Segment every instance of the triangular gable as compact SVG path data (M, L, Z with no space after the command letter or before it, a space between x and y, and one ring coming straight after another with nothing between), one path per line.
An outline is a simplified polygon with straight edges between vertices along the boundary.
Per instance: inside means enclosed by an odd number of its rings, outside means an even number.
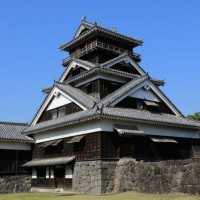
M124 53L119 56L109 61L102 64L100 65L105 68L110 68L115 65L119 63L125 61L123 62L130 63L133 67L139 74L143 76L144 75L147 73L135 62L133 60L127 53Z
M82 21L74 36L74 38L76 38L80 36L81 34L82 36L83 30L85 32L91 29L94 25L84 20L82 20Z
M147 97L147 98L151 98L149 99L150 101L152 97L157 99L157 101L162 101L174 114L178 116L182 116L181 112L175 107L157 87L156 88L154 84L150 83L152 82L148 79L138 85L134 88L133 88L129 91L126 93L125 93L117 99L110 103L110 106L114 106L115 105L121 101L125 98L129 96L140 95L143 93L139 93L143 90L142 89L149 91Z
M65 101L66 105L68 103L73 102L83 109L83 110L87 110L88 109L73 98L68 95L58 88L59 87L54 86L51 91L47 96L39 109L34 118L31 124L31 126L35 125L37 123L41 116L44 111L49 110L50 106L53 107L57 103L58 106L58 103L63 104ZM56 98L57 96L61 96L62 98L58 100L59 99L55 100L55 96Z
M141 88L129 95L129 97L137 98L139 99L143 99L156 102L160 102L160 99L154 92L151 88L147 90L147 89L144 88L146 87L141 87Z
M46 111L54 109L68 104L72 102L72 101L65 96L61 94L57 94L59 95L55 95L49 104L46 109Z
M123 86L113 93L109 95L100 101L99 104L101 103L102 104L105 106L109 106L113 107L127 97L131 95L137 94L138 95L137 91L142 89L143 88L144 88L151 91L151 98L153 94L169 108L174 114L178 116L182 116L181 112L177 109L163 93L153 84L151 82L146 75L142 77L137 79L130 82Z
M92 68L92 67L96 67L94 66L96 65L88 62L82 61L78 59L73 59L67 67L63 74L61 76L59 80L59 82L63 82L72 69L76 67L82 67L84 69L88 70Z

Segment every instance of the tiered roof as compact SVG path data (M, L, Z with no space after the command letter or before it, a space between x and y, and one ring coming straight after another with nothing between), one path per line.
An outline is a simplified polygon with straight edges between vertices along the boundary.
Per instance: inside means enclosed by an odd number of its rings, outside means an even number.
M133 60L131 55L127 52L126 52L102 64L94 64L88 61L82 60L75 58L64 61L64 66L67 68L62 75L59 81L57 82L51 87L47 89L47 96L36 115L30 127L29 127L23 132L26 134L34 134L40 132L86 122L90 120L103 118L123 121L167 126L180 127L188 129L200 129L200 123L191 120L184 117L181 113L175 106L164 94L159 88L159 86L164 85L164 81L155 79L151 77ZM138 90L145 82L155 95L168 107L172 114L160 113L153 113L143 110L126 108L116 107L114 103L126 97L131 94L131 91ZM61 117L38 123L36 119L39 119L40 115L45 111L45 106L51 101L51 97L55 88L61 91L73 100L86 108L81 111ZM77 82L88 79L98 74L107 77L114 77L125 80L125 82L123 86L101 99L97 99L83 92L74 86ZM94 32L103 32L112 37L125 40L130 43L137 45L142 44L142 41L137 40L130 38L88 22L82 21L80 26L72 41L62 46L61 49L65 50L75 44L77 45L79 40L87 39ZM111 67L123 61L130 64L139 74L133 74L115 69ZM66 79L68 72L75 66L82 67L87 70L73 77ZM85 28L87 29L81 36L81 32Z

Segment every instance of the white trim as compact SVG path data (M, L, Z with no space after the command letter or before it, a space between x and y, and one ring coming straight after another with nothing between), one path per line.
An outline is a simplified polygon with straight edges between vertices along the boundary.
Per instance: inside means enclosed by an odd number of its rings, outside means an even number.
M74 37L75 38L79 37L79 36L81 32L82 31L87 28L83 25L81 25L77 31Z
M140 74L140 75L144 76L142 75L145 75L144 71L137 65L139 64L137 64L127 55L125 56L120 58L115 60L115 61L112 62L106 65L105 64L105 68L109 68L118 63L123 62L121 61L126 61L130 63Z
M31 150L31 145L30 143L20 142L4 141L0 141L0 149L15 150Z
M77 66L81 67L87 70L91 69L88 67L88 66L81 63L75 60L73 60L69 65L61 77L60 77L59 81L62 82L63 82L66 77L72 68L76 67Z
M65 178L72 178L73 174L72 176L73 173L71 168L67 165L65 167Z
M32 174L31 178L34 179L38 178L37 177L37 173L36 169L33 169L32 167Z
M110 120L110 127L111 125L113 129L116 123L117 124L132 126L138 126L139 130L144 132L146 136L156 136L171 137L184 138L188 138L199 139L198 136L198 130L184 129L185 128L170 127L158 125L152 125L140 123L131 123L118 121L114 121ZM109 127L109 125L106 126Z
M43 104L39 111L35 117L31 125L32 126L34 126L38 121L40 117L48 105L51 100L54 96L55 92L57 92L61 94L67 98L71 101L75 103L84 110L88 110L87 109L86 107L82 105L74 99L68 95L66 94L58 88L55 85L49 94L46 100Z
M109 132L114 134L113 129L114 131L114 125L117 124L136 126L138 126L140 131L142 131L147 135L162 136L171 137L192 138L199 139L199 134L198 130L193 130L182 128L178 128L174 127L149 124L129 122L123 122L119 120L110 120L104 119L102 120L88 123L84 125L77 126L71 127L66 127L60 130L54 131L44 132L46 133L35 134L34 137L36 141L36 143L38 143L59 139L64 138L68 138L73 136L82 135L88 134L100 131L104 131Z
M145 80L145 81L141 83L137 86L126 93L119 98L114 101L111 104L110 102L110 106L114 106L115 105L119 102L122 101L122 100L136 91L140 89L147 84L149 84L151 90L165 103L176 116L182 116L180 112L169 102L170 101L166 99L162 94L149 80Z
M74 136L87 134L100 131L106 131L108 130L107 125L107 121L103 122L102 121L104 120L93 120L95 121L91 122L77 126L67 127L57 130L48 131L41 133L34 134L35 143L40 143L58 139L60 139L72 137ZM109 130L112 131L112 130L113 129Z
M54 178L54 169L52 168L50 168L50 178Z
M49 166L46 166L46 178L49 178L50 176L49 177L50 173Z

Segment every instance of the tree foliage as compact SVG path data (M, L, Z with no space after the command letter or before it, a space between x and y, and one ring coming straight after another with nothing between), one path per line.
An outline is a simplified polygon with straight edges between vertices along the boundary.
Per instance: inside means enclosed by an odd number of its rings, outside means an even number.
M192 115L188 115L189 118L200 121L200 112L197 112Z

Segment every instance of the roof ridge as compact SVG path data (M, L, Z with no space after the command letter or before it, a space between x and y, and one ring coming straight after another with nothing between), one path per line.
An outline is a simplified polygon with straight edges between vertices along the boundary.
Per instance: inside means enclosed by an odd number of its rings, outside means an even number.
M67 88L73 90L81 95L89 101L88 103L83 100L83 101L75 95L74 95L70 92L68 91L70 90L65 90L58 85L61 83L56 83L55 86L59 88L61 90L69 95L73 96L71 97L73 98L81 104L90 109L93 108L96 102L96 100L87 94L76 88L68 84L62 83L60 84L67 87L69 87ZM93 103L93 105L89 105L92 103Z
M91 73L94 73L99 70L100 71L107 72L109 72L107 73L112 72L125 77L126 75L126 78L136 78L139 76L135 75L134 75L130 73L128 73L121 71L113 69L101 67L100 68L98 64L97 66L84 72L80 74L75 77L72 77L65 81L64 83L70 83L76 81L77 79L81 79L82 77L86 76Z
M141 82L137 83L136 86L148 78L148 75L144 75L144 76L139 77L130 81L126 84L122 86L118 89L108 95L100 100L101 101L98 101L97 105L104 104L108 104L115 100L121 96L121 94L118 95L118 97L116 97L116 93L122 91L123 91L123 89L129 86L135 82L141 79ZM127 91L122 92L125 93L134 88L132 87L127 89L129 90ZM114 99L110 99L110 101L109 98L111 98L114 94L114 98L113 96Z
M99 65L102 67L108 64L109 63L110 63L124 56L129 55L128 51L125 51L125 52L116 57L105 62Z
M28 123L18 122L4 121L0 121L0 124L11 125L17 125L24 126L28 126Z
M69 55L69 57L63 60L64 67L66 67L64 66L70 62L74 61L81 62L85 64L89 64L90 66L88 67L93 66L95 67L97 65L89 61L83 60L78 58L70 57Z

